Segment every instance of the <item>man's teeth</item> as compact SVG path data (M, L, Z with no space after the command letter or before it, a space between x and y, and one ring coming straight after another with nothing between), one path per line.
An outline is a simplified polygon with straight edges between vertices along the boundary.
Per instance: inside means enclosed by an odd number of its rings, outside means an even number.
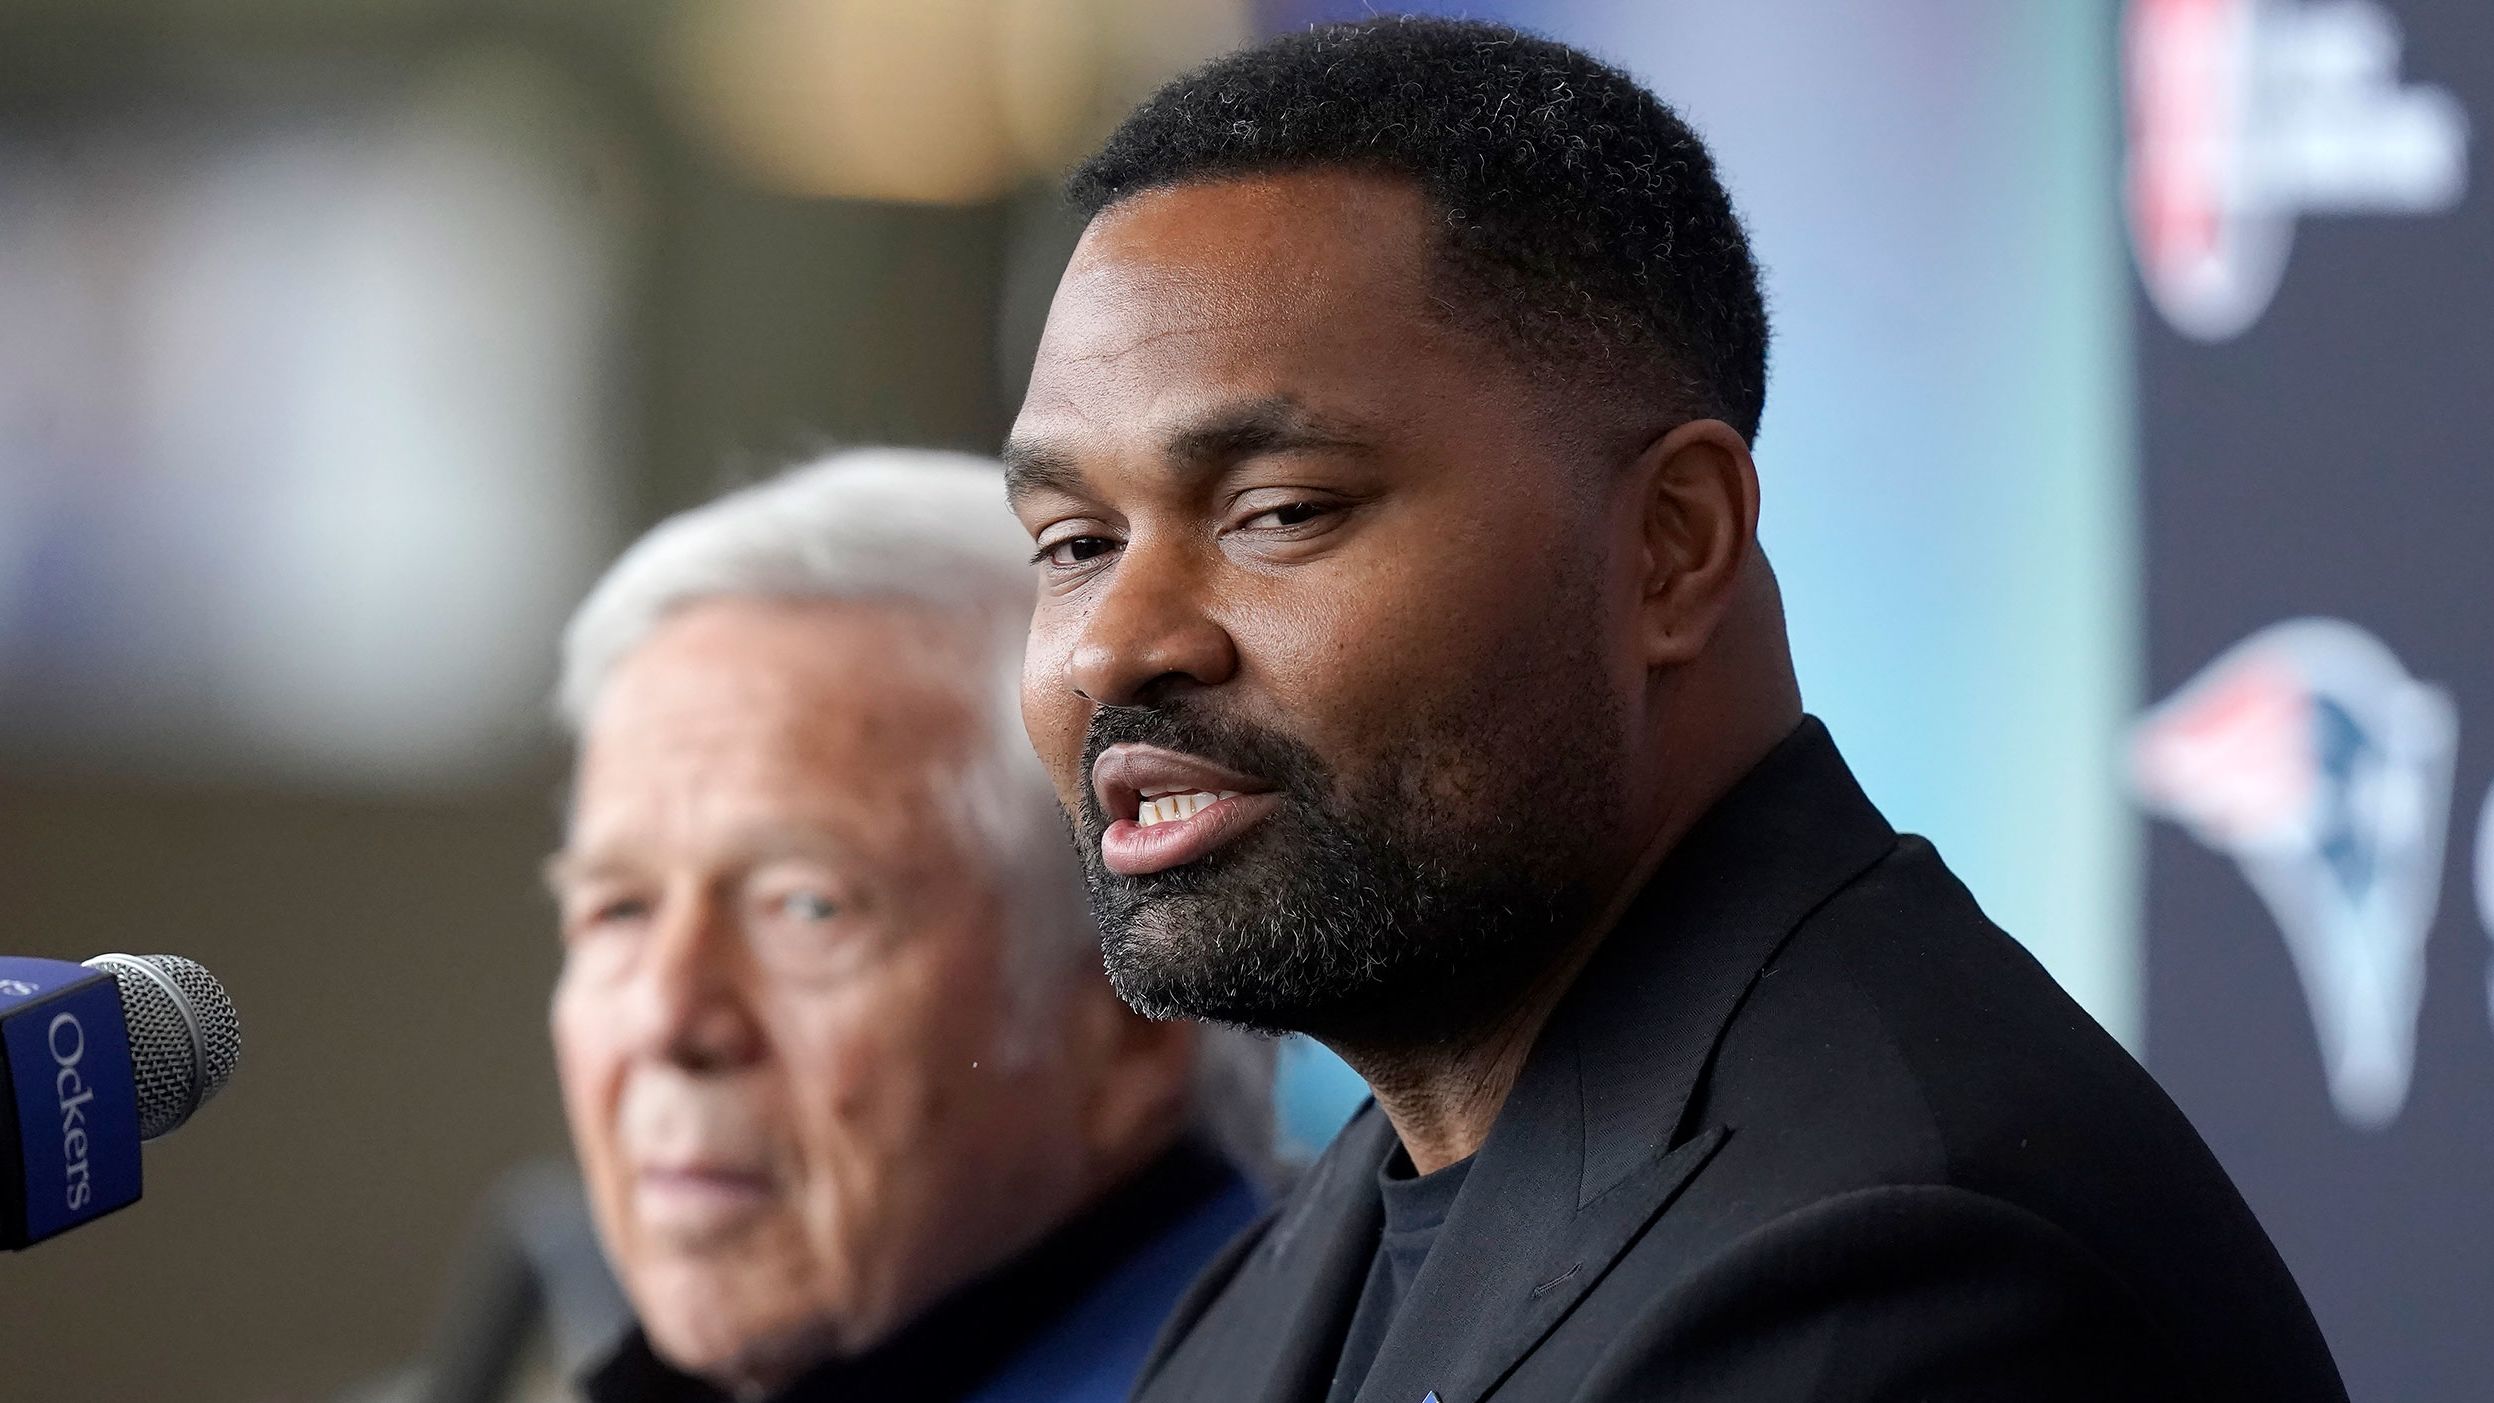
M1239 791L1190 791L1148 796L1142 799L1136 821L1146 827L1188 818L1219 800L1235 796Z

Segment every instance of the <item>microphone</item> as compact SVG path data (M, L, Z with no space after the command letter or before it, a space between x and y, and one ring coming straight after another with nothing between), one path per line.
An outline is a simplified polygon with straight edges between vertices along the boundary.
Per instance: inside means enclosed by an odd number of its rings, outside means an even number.
M219 982L197 963L178 956L106 954L82 963L0 956L0 1229L0 1249L20 1249L127 1206L140 1198L140 1143L170 1133L226 1085L240 1057L240 1032L231 1001Z

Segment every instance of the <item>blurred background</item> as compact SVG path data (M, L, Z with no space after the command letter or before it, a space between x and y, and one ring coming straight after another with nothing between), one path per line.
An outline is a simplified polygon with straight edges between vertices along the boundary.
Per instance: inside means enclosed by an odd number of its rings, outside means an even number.
M146 1202L0 1267L11 1398L231 1402L420 1396L422 1362L552 1379L589 1347L614 1308L565 1225L564 1149L542 1024L557 951L536 868L555 843L563 757L546 715L556 627L611 553L657 517L831 444L883 441L993 450L1008 420L1072 237L1052 180L1154 83L1223 49L1314 20L1401 9L1505 19L1583 45L1641 75L1708 136L1760 248L1778 332L1759 458L1807 696L1899 826L1929 833L1990 910L2159 1075L2225 1159L2304 1284L2358 1399L2476 1400L2493 1369L2494 955L2494 212L2494 11L2478 0L1485 0L1460 6L1214 0L0 0L0 946L17 955L178 950L224 977L248 1027L247 1066L215 1111L148 1153ZM1360 1093L1338 1063L1286 1047L1284 1134L1320 1145Z

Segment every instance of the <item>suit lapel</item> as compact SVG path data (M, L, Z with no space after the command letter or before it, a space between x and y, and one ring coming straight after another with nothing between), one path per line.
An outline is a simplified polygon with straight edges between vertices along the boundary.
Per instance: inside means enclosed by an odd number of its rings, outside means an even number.
M1803 918L1893 848L1896 835L1859 791L1819 722L1808 719L1678 845L1552 1014L1358 1394L1362 1403L1415 1403L1433 1391L1442 1403L1474 1403L1495 1388L1560 1322L1711 1157L1732 1128L1692 1123L1692 1105L1707 1063L1747 992ZM1375 1168L1389 1144L1380 1141L1363 1187L1373 1204Z
M1391 1127L1373 1105L1356 1115L1292 1191L1270 1229L1222 1292L1223 1323L1218 1331L1196 1331L1142 1389L1152 1397L1253 1399L1263 1403L1303 1403L1324 1397L1336 1365L1351 1306L1358 1298L1375 1252L1382 1212L1376 1189L1377 1174L1394 1142Z

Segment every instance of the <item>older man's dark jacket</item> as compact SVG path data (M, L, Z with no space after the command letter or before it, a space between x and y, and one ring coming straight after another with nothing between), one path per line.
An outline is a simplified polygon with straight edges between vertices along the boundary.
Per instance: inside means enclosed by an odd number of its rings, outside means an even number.
M1858 789L1822 727L1807 720L1682 841L1554 1013L1373 1355L1360 1403L1497 1400L2242 1400L2343 1403L2343 1387L2299 1290L2225 1173L2161 1089L1974 902L1925 841L1895 834ZM1379 1237L1379 1171L1397 1142L1373 1104L1355 1119L1299 1187L1210 1266L1163 1333L1138 1394L1151 1403L1324 1400Z
M1199 1267L1254 1214L1263 1196L1218 1153L1189 1139L1011 1262L964 1286L865 1355L827 1361L771 1395L769 1403L1114 1403L1127 1395L1158 1324ZM587 1403L730 1403L726 1394L667 1365L635 1328L582 1386Z

